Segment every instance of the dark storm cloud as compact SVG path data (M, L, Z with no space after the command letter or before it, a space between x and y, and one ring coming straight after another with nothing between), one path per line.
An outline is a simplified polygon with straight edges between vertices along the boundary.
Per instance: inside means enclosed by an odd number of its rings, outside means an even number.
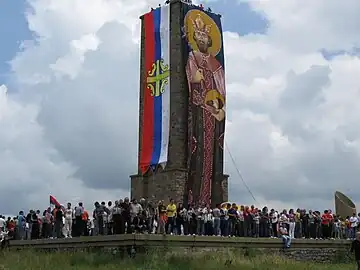
M273 109L270 114L274 123L280 125L285 135L289 136L290 141L294 138L301 138L310 141L318 137L318 132L315 126L309 126L307 120L316 117L317 109L324 101L324 92L330 85L330 80L329 76L331 71L328 66L313 66L301 74L295 74L294 72L290 72L287 77L287 84L279 99L279 106Z
M293 72L289 72L287 80L287 85L286 89L282 92L279 105L282 109L287 110L293 111L298 110L305 111L310 108L318 106L324 101L322 93L323 89L330 84L330 80L329 76L331 71L328 66L313 66L303 73L298 75Z

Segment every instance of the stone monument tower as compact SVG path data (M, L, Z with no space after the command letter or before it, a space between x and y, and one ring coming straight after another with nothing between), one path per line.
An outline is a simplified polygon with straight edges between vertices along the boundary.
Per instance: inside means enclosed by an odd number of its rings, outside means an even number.
M160 200L168 201L172 197L176 202L191 203L206 203L214 205L228 200L228 175L223 175L223 150L225 123L225 93L223 47L220 15L205 11L198 7L179 0L172 0L169 5L154 10L140 17L141 24L139 122L138 167L137 174L131 176L131 197L139 199L143 197L153 202ZM161 140L161 149L157 151L166 154L161 158L154 159L154 151L146 163L146 152L152 151ZM162 128L161 132L156 133L159 114L155 111L162 112ZM158 110L156 106L162 102L162 108Z

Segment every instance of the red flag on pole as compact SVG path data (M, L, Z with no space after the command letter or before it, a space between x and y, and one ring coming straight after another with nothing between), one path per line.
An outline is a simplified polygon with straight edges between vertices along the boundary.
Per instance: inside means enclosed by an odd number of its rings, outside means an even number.
M56 199L56 198L51 195L50 196L50 205L55 205L56 207L60 206L60 204Z

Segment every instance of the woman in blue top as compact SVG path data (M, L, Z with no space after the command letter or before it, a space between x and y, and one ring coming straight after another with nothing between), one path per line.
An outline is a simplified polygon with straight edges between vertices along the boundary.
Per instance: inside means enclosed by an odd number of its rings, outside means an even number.
M21 240L23 240L25 239L26 231L25 232L26 226L26 220L23 211L20 211L18 216L17 231L17 238Z

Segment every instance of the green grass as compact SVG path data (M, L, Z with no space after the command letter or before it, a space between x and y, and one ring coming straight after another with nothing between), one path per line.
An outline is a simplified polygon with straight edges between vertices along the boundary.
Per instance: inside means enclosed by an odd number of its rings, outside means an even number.
M354 264L318 264L307 262L296 262L281 257L260 255L256 256L246 257L232 253L225 254L211 253L187 253L181 255L168 252L167 253L155 252L151 255L142 255L138 254L135 259L127 256L114 255L109 252L94 252L90 253L86 252L53 252L49 253L29 251L12 251L0 254L0 270L10 269L11 270L42 270L40 269L63 270L69 269L78 270L93 270L97 269L108 270L112 269L137 270L143 269L146 270L186 270L207 269L220 270L224 269L229 270L257 270L275 269L308 270L322 270L329 269L340 270L354 269Z

